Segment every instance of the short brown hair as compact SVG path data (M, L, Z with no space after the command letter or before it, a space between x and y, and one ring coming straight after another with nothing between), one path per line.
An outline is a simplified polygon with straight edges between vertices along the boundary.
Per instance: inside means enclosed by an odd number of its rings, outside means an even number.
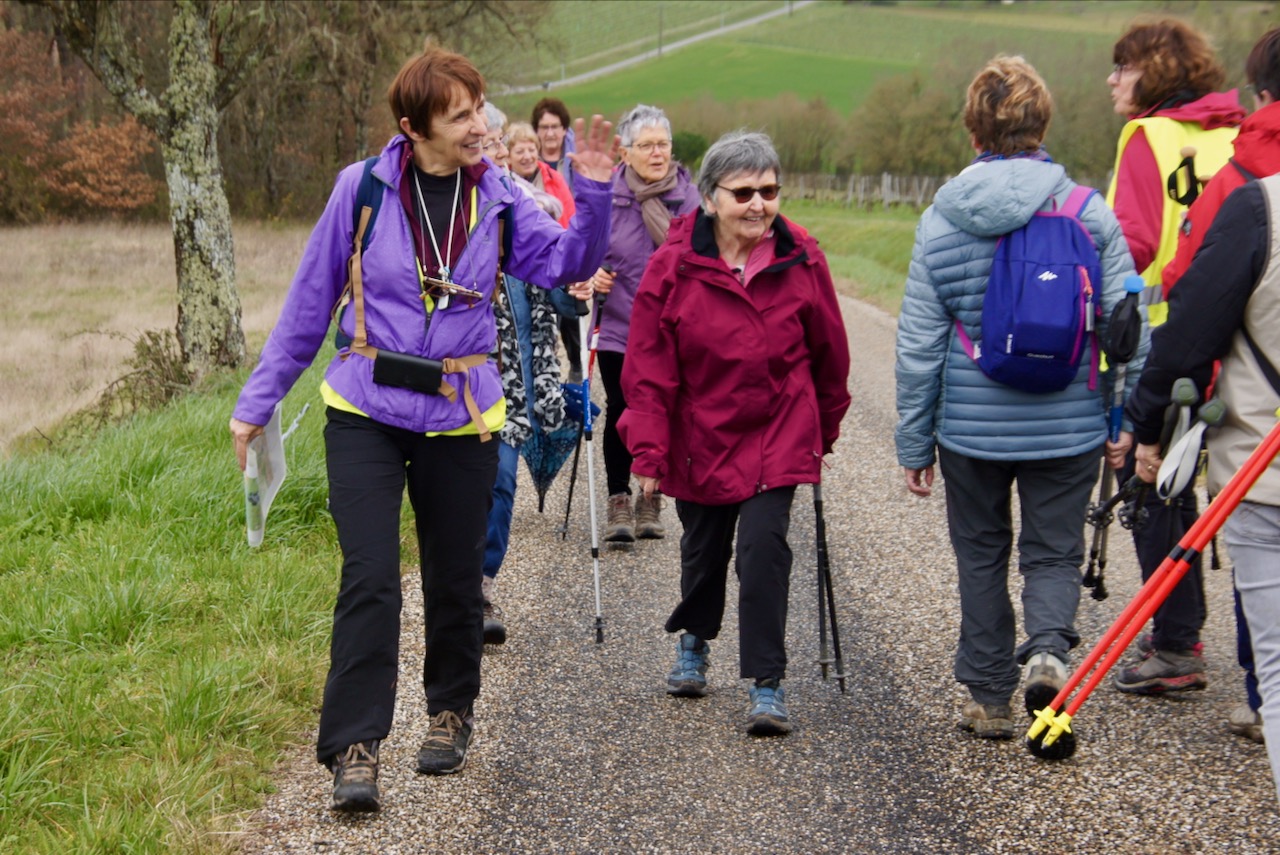
M564 103L560 99L549 97L544 97L536 103L532 111L530 124L536 128L545 113L551 113L559 119L566 130L571 127L571 121L569 113Z
M1022 56L999 56L994 58L977 74L968 87L964 113L964 124L985 152L1007 156L1036 150L1043 142L1052 114L1052 98L1044 82L1035 69Z
M1280 100L1280 27L1267 31L1255 45L1248 56L1245 67L1247 80L1253 85L1255 93L1269 92L1273 100Z
M1132 99L1139 112L1148 111L1179 92L1186 92L1198 98L1224 86L1226 75L1211 46L1203 35L1183 21L1173 18L1135 22L1113 47L1113 62L1118 65L1140 68L1141 76L1135 84Z
M485 86L482 75L465 56L429 45L422 53L404 63L389 88L388 97L394 120L408 117L410 128L430 139L432 118L445 113L459 89L477 101L483 97Z

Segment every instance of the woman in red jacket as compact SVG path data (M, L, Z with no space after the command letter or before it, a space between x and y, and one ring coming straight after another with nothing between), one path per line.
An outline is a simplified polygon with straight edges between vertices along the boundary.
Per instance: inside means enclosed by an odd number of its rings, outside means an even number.
M666 623L667 632L680 632L676 664L667 679L669 694L688 697L707 694L708 641L717 637L722 624L728 566L732 557L740 583L740 678L752 679L746 729L753 735L784 734L792 729L780 684L787 663L784 640L791 558L786 536L796 485L819 482L822 456L831 451L848 406L849 346L825 257L807 232L778 215L779 159L767 135L737 132L721 138L706 153L698 183L702 209L672 222L667 242L653 254L636 295L622 381L628 408L618 428L634 458L633 471L646 497L659 490L674 499L684 530L681 542L681 600Z

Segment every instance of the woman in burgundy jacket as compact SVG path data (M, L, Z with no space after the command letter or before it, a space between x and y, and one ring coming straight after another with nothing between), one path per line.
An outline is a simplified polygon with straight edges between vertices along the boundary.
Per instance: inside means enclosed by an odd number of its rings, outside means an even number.
M709 645L721 628L730 558L740 581L740 678L752 679L746 729L753 735L780 735L792 729L779 682L786 674L785 627L792 555L786 539L796 485L819 482L823 455L831 451L850 400L846 385L850 362L847 337L826 260L813 237L778 214L779 159L767 135L738 132L721 137L706 153L698 183L702 209L672 222L667 242L652 255L635 300L622 380L628 407L618 427L634 459L633 470L646 496L659 490L674 499L683 526L681 600L665 625L668 632L681 632L667 691L676 696L705 696Z

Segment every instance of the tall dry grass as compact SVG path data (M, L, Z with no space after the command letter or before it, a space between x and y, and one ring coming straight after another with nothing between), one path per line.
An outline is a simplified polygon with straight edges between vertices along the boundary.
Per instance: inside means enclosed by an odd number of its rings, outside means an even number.
M0 452L22 435L46 430L71 413L92 404L108 384L126 372L134 341L143 331L176 326L176 277L171 233L167 225L129 225L102 223L0 229L0 303L6 321L0 339ZM242 303L242 323L252 351L258 350L275 320L309 230L309 226L245 223L234 226L238 289Z

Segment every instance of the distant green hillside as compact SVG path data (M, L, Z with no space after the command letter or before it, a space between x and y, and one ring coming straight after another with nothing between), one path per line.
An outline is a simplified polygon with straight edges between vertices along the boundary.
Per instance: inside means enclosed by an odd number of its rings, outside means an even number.
M1110 47L1127 22L1142 11L1169 5L1137 2L1020 2L1009 5L969 2L876 4L826 2L797 10L793 14L688 47L588 83L549 90L564 101L575 115L598 110L612 117L641 101L669 107L710 95L722 103L792 94L804 102L819 97L843 115L855 110L878 79L918 67L927 68L938 58L962 52L985 56L997 52L1022 53L1035 64L1037 52L1062 53L1065 45L1103 78L1110 63ZM544 92L497 98L512 116L523 117ZM646 8L653 22L661 5L664 17L683 4L633 2L625 4L631 15ZM565 3L580 12L609 3Z

